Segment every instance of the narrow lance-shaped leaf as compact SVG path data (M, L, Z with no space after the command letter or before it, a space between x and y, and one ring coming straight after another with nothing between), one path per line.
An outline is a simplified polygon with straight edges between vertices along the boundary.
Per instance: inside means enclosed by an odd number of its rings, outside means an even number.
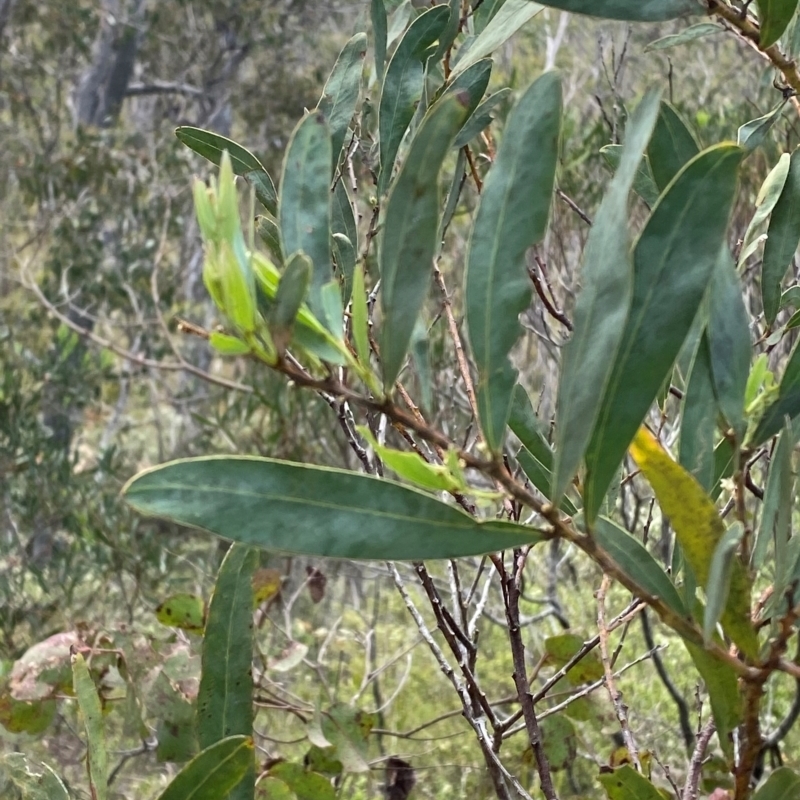
M290 257L279 283L275 298L275 304L270 322L272 338L278 351L282 353L290 342L296 318L307 292L311 277L312 267L310 259L301 252L297 252Z
M332 247L337 268L342 286L343 298L345 302L349 301L357 258L358 244L358 230L352 204L343 180L338 180L332 195L332 213L331 230L333 235ZM347 238L342 240L342 235Z
M382 280L381 299L383 322L381 333L381 356L385 388L391 390L403 365L419 311L428 292L434 256L436 252L440 210L438 173L456 132L463 122L467 112L457 96L435 107L423 121L414 138L405 161L388 197L379 251L379 260Z
M695 0L542 0L543 5L563 10L602 18L641 22L655 22L702 13L703 6Z
M685 164L697 155L699 148L694 136L674 108L668 102L662 102L659 116L648 149L648 156L653 176L659 191L663 192L669 183Z
M102 709L96 687L82 654L74 653L71 657L74 689L82 715L87 738L88 773L93 797L97 800L105 800L108 796L108 757L106 748Z
M704 37L724 31L722 26L714 23L704 22L689 27L675 34L671 34L653 41L645 47L643 52L647 52L666 49L691 42Z
M371 0L371 18L373 34L373 46L376 74L379 84L383 79L385 65L387 42L387 18L385 4L384 0Z
M644 546L633 536L610 520L603 517L598 517L592 535L600 545L612 558L623 571L634 579L645 590L650 594L661 599L678 615L685 616L687 612L679 593L669 577Z
M349 559L416 560L460 557L498 551L540 541L543 535L535 529L512 523L493 521L480 522L455 507L416 490L386 480L342 470L310 466L269 459L238 457L212 457L173 462L138 474L123 490L127 502L141 512L212 532L223 537L273 551Z
M331 141L324 115L311 112L298 124L288 145L284 161L280 188L279 213L281 244L285 262L294 252L303 251L311 260L313 267L310 308L320 318L320 288L332 278L330 250L331 200L329 184L331 156Z
M181 142L216 165L220 165L223 152L228 151L234 173L243 177L254 187L257 199L274 216L277 212L277 194L271 178L261 163L250 151L228 138L215 133L191 126L180 126L174 131Z
M768 233L763 255L761 289L764 312L767 323L772 325L777 315L781 291L781 283L800 243L800 148L792 152L788 175L779 198L772 212L768 228Z
M518 316L530 302L530 283L525 264L525 251L544 236L548 220L558 155L562 105L560 77L554 73L547 73L534 82L521 97L510 115L494 162L485 180L468 245L466 276L466 318L472 352L478 371L477 392L481 426L487 443L492 451L499 452L503 444L517 372L507 358L521 332Z
M779 387L777 399L766 409L752 437L751 445L755 447L780 431L787 416L791 421L800 414L800 342L793 350L787 363Z
M794 440L791 426L787 426L781 433L771 459L762 508L760 522L756 535L751 558L753 567L757 570L763 565L771 542L774 546L775 564L785 564L784 555L790 532L793 479L791 457Z
M778 41L788 26L798 7L798 0L757 0L760 32L759 41L762 48L770 47Z
M787 179L791 162L791 157L789 153L783 153L775 167L771 170L760 189L755 204L756 210L749 224L743 240L737 266L741 267L750 255L755 252L760 241L765 237L759 235L761 227L772 212L780 197Z
M202 652L202 670L197 702L197 729L200 748L206 748L232 735L252 736L253 727L253 690L252 667L253 645L253 599L252 578L258 563L258 551L235 543L230 548L221 565L209 606ZM228 800L253 800L255 784L255 761L241 781L228 796Z
M746 123L739 128L737 135L737 143L749 151L756 149L764 140L767 134L779 118L786 101L782 99L771 111L764 115Z
M367 36L362 32L352 37L342 50L324 87L317 108L326 118L331 138L332 156L332 169L334 169L341 153L346 133L355 112L360 90L363 64L367 49Z
M670 520L685 558L701 585L707 586L715 550L725 532L724 524L711 500L694 478L673 461L647 429L640 428L629 451L652 487L662 511ZM721 617L725 631L748 657L756 657L758 650L758 641L750 619L750 581L741 563L736 559L730 568L730 592Z
M484 58L491 55L534 16L542 10L542 5L528 0L505 0L500 9L470 45L466 53L460 56L453 69L453 74L458 74Z
M227 797L252 767L254 760L254 748L252 738L245 736L232 736L215 743L198 754L179 772L163 792L159 795L158 800L217 800Z
M594 519L629 444L667 378L696 315L719 257L735 192L741 149L731 145L719 145L702 153L686 165L659 200L634 249L634 285L631 309L586 455L587 472L583 494L588 523Z
M626 764L611 771L604 771L599 776L599 781L604 788L609 800L662 800L662 795L648 779L629 765Z
M574 332L563 352L556 419L556 453L553 486L553 501L558 503L577 469L588 444L627 318L633 286L633 273L628 230L628 199L659 112L659 92L649 92L632 116L626 132L626 140L615 175L596 216L585 247L581 277L582 288L577 297L573 320Z
M741 443L745 433L744 402L752 352L749 314L744 303L742 287L729 250L726 244L720 254L720 258L713 275L709 295L709 315L707 329L707 336L714 390L720 410Z
M690 473L707 492L711 490L714 481L717 404L715 396L711 361L707 334L704 334L697 349L691 370L684 398L680 434L679 464Z
M651 209L656 203L659 196L659 190L654 181L649 163L649 158L645 154L640 163L633 184L633 189ZM623 148L622 145L611 144L601 148L600 153L613 172L617 170Z
M706 642L710 642L724 609L727 605L731 588L731 581L736 562L736 551L742 540L744 533L744 529L741 522L736 522L732 527L726 530L715 549L709 570L708 582L705 588L706 598L706 606L704 611L703 630Z
M511 93L510 88L506 87L492 94L480 103L465 123L455 139L453 146L460 149L469 143L492 123L497 108Z
M477 62L468 69L458 75L441 89L441 100L451 95L460 95L469 115L473 113L479 104L487 88L491 74L493 64L492 60L487 58Z
M379 104L379 145L380 157L379 194L383 194L389 186L395 159L403 137L412 119L423 92L424 84L424 64L428 54L428 49L437 39L446 26L449 16L449 7L439 4L422 14L412 23L399 43L387 67Z

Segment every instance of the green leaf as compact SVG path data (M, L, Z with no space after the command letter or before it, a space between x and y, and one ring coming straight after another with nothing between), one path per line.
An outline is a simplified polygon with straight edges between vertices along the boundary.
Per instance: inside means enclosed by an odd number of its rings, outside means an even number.
M185 593L177 593L164 600L155 610L155 614L158 621L165 625L183 629L195 633L202 633L205 621L205 605L203 599L197 595Z
M800 341L794 348L787 363L779 386L777 399L766 409L752 438L752 446L758 446L780 431L787 416L792 421L800 412Z
M712 713L716 726L717 734L722 750L729 759L733 756L732 734L742 720L742 702L736 674L728 664L719 660L700 647L684 640L695 666L702 678L709 697Z
M686 616L687 612L683 602L677 590L667 574L639 540L610 520L604 517L598 517L592 535L600 545L626 574L635 579L637 583L651 595L659 598L680 616Z
M663 800L662 796L651 782L632 767L626 764L609 772L600 772L599 780L606 792L609 800Z
M742 267L746 260L757 248L762 238L759 233L762 226L772 212L780 197L787 179L791 162L790 154L784 153L769 174L761 187L755 203L756 209L744 237L738 261L738 267Z
M205 638L203 640L202 675L197 696L197 737L201 747L205 748L227 737L239 734L249 737L253 731L253 679L251 671L253 656L253 576L258 566L258 550L233 543L223 559L208 609Z
M583 638L576 634L566 633L546 638L544 642L544 656L547 663L559 669L563 667L580 651L584 644ZM570 682L576 685L593 682L603 677L604 671L600 658L596 650L591 650L566 672L566 676Z
M299 800L336 800L337 795L330 780L321 774L307 771L301 764L291 763L285 761L274 766L270 769L269 776L276 778L285 783Z
M798 0L757 0L760 34L759 41L762 48L770 47L779 40L787 28L798 7Z
M228 796L249 770L254 769L254 751L252 738L245 736L231 736L206 748L191 760L177 775L159 796L157 800L219 800Z
M279 231L277 224L273 219L260 215L256 217L256 232L261 240L266 246L272 260L279 264L283 262Z
M243 355L250 353L251 349L249 345L237 337L221 333L217 331L212 331L209 335L209 345L222 355L234 356Z
M282 353L290 340L298 313L305 300L311 278L313 266L310 259L302 252L295 252L288 260L276 292L274 309L270 321L270 326L272 337L278 351Z
M753 796L753 800L793 800L800 795L800 776L787 767L779 767L772 772L766 781Z
M343 296L345 302L349 301L352 289L353 274L357 260L358 240L358 229L354 214L353 207L343 181L339 179L332 196L332 217L331 230L333 234L332 247L336 264L342 284ZM342 239L342 235L346 238L346 242Z
M56 704L55 700L48 698L40 700L16 700L7 689L0 693L0 724L10 733L23 733L35 736L46 731L54 720L56 709Z
M385 66L387 43L387 18L384 0L371 0L371 19L374 39L373 46L376 75L378 82L382 82Z
M603 18L630 21L656 22L701 13L703 7L694 0L542 0L543 5L567 11Z
M471 66L486 57L491 55L526 23L542 10L542 5L528 0L505 0L501 8L481 32L472 42L465 55L459 58L453 69L454 75L463 72Z
M352 334L356 352L359 360L365 368L369 368L370 364L369 321L363 266L359 263L354 274L352 301Z
M467 107L467 115L472 115L478 106L485 92L489 82L494 61L488 58L479 61L464 71L456 75L441 91L441 99L454 95L459 95L463 104Z
M320 113L310 113L296 127L287 148L283 166L279 202L279 220L282 250L285 262L296 252L303 251L310 259L313 265L310 306L316 315L320 316L320 290L332 277L330 249L331 223L331 200L330 185L331 141L324 115Z
M368 741L370 733L376 722L376 715L365 712L353 706L343 703L336 703L322 717L322 735L333 745L336 759L340 760L345 771L359 773L369 771L370 767L367 761Z
M419 311L428 293L433 262L438 245L437 240L440 210L438 173L456 132L467 114L458 97L454 97L439 105L423 120L412 142L406 159L394 183L386 204L384 224L380 240L379 257L382 284L381 299L383 322L381 333L381 355L384 385L388 391L392 389L404 362Z
M379 105L379 134L380 168L378 189L379 195L384 194L389 185L396 156L405 133L412 119L424 89L424 65L429 54L429 49L445 28L449 17L449 7L440 4L423 13L412 23L399 43L387 67Z
M351 472L269 459L238 457L213 457L178 461L140 473L123 490L128 503L142 513L197 527L227 538L269 550L342 558L390 560L417 560L458 557L493 552L540 541L542 533L530 527L498 521L479 522L458 509L411 488L393 482Z
M105 800L108 796L108 757L106 747L101 705L95 684L91 676L83 656L79 653L74 653L71 658L72 664L74 689L82 715L87 738L88 775L93 797L97 800Z
M463 125L454 142L453 146L460 149L471 142L475 138L487 127L491 124L496 107L511 94L511 89L503 88L488 97L480 103L472 114Z
M744 401L752 352L749 314L744 302L742 287L727 245L722 248L719 262L714 270L709 295L709 316L706 335L708 342L714 390L721 412L741 442L745 434Z
M529 306L531 289L525 263L525 251L544 236L548 221L558 155L562 107L560 78L554 73L545 73L526 90L509 116L495 160L485 180L468 245L465 285L467 325L472 352L478 372L477 390L480 421L487 445L496 453L502 449L517 373L507 358L522 331L517 316Z
M177 138L185 145L219 167L223 152L229 152L234 173L243 177L254 187L258 201L274 216L277 212L277 196L273 182L260 161L248 150L230 139L215 133L191 126L179 126L175 131Z
M709 571L708 583L705 588L706 600L703 623L703 634L707 643L712 640L716 628L724 609L728 603L732 577L736 561L736 551L742 540L744 533L744 528L740 522L736 522L725 532L715 548Z
M684 399L680 433L679 463L691 474L707 492L712 488L714 477L714 453L716 434L717 402L715 396L709 347L707 334L704 334L697 349L691 370Z
M638 167L633 183L633 189L651 209L656 203L659 196L659 191L653 178L647 155L644 155ZM623 149L623 145L606 145L599 151L613 172L617 170Z
M701 585L708 586L715 552L725 533L725 528L713 502L694 478L670 458L652 434L645 428L641 428L631 445L630 454L652 487L662 511L670 520L686 560ZM750 578L737 558L730 567L730 592L721 617L725 631L748 658L756 658L758 651L758 640L750 619Z
M584 253L580 282L582 286L577 298L573 318L574 329L570 340L563 351L556 418L556 452L553 482L553 501L558 504L579 466L591 436L603 396L623 334L631 300L633 279L628 230L629 208L628 198L657 118L659 109L659 92L649 92L632 116L626 132L626 142L615 174L590 230Z
M725 30L723 27L714 23L704 22L690 26L676 34L671 34L658 39L652 42L645 47L643 52L648 52L667 49L693 41Z
M761 292L765 318L768 324L772 325L777 314L781 292L781 283L800 243L800 148L792 152L788 175L779 198L772 212L768 228L768 234L764 249L762 269Z
M5 788L7 780L14 784L22 793L22 800L69 800L69 795L65 786L55 772L45 764L32 761L21 753L7 753L0 757L0 791Z
M200 748L207 748L233 735L251 736L253 729L253 684L252 671L253 649L253 594L252 579L258 564L259 556L257 550L235 543L229 549L220 567L209 608L202 654L202 670L197 702L197 730ZM239 785L233 797L237 800L254 796L255 770L248 770L247 777Z
M364 59L367 51L367 37L365 33L358 33L347 42L339 55L331 73L324 86L322 95L316 109L323 114L327 122L331 139L332 167L334 171L343 147L345 136L356 109L360 91Z
M630 312L586 456L587 473L583 495L588 522L595 517L628 445L669 374L691 327L719 259L719 252L725 238L742 152L737 146L719 145L702 153L686 165L659 200L634 249L634 289Z
M547 717L541 721L541 732L544 754L552 771L558 771L569 768L575 761L577 754L577 735L573 724L565 715L555 715Z
M699 147L692 133L674 108L667 101L662 101L659 116L648 149L648 157L654 179L659 191L663 192L671 181L685 165L699 153Z
M748 151L753 151L763 142L768 132L779 118L785 105L786 101L782 99L770 112L743 125L738 129L737 140L738 144Z
M380 445L366 426L357 426L358 432L370 445L381 460L400 477L424 489L435 491L457 492L467 490L462 481L448 470L446 466L427 463L418 453L400 451Z
M756 535L752 553L752 567L757 570L763 565L770 543L774 543L775 560L778 565L783 563L783 556L790 533L791 516L794 478L792 471L791 455L794 441L791 426L787 426L780 434L771 460L761 513L760 523Z

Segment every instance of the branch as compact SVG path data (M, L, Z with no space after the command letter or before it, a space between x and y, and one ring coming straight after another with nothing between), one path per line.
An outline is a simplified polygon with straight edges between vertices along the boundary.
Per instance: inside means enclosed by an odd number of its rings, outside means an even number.
M130 83L126 91L126 96L136 96L162 94L181 94L191 96L201 96L205 94L204 90L187 84L165 81L156 80L149 83Z
M690 766L681 800L697 800L698 788L699 783L705 758L705 754L709 743L716 729L713 716L702 728L697 738L694 750L691 757Z

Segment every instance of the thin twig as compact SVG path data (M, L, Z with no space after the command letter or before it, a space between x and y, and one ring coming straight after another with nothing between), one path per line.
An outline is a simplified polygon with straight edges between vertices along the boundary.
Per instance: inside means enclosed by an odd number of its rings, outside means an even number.
M689 768L681 800L697 800L699 781L702 774L702 769L705 758L706 751L710 741L716 729L713 717L706 722L696 738L696 743L692 754Z

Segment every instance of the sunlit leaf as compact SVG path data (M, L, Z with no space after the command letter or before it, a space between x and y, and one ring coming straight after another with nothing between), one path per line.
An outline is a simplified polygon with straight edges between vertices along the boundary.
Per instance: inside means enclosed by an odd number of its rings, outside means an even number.
M478 370L477 393L481 426L488 446L497 453L502 447L517 375L507 357L522 332L517 316L528 307L531 290L525 263L525 251L544 236L548 220L558 155L562 104L560 79L556 73L545 73L526 90L509 116L494 162L485 180L469 241L465 282L467 324L472 353Z
M609 772L600 772L599 780L606 792L609 800L664 800L654 785L630 765L626 764Z
M459 557L497 551L540 541L543 535L534 528L498 521L480 522L456 508L416 490L385 480L342 470L310 466L268 459L240 457L210 457L173 462L138 474L123 490L127 501L138 511L213 532L222 537L270 550L342 558L390 560L416 560Z
M269 777L277 778L289 787L298 800L336 800L337 795L330 780L321 774L307 771L303 765L285 761L270 768Z
M767 407L752 438L752 445L757 446L780 431L783 426L786 417L792 420L800 413L800 345L795 345L787 363L779 386L777 399Z
M714 554L725 532L725 528L713 502L694 478L673 461L650 432L645 428L640 428L629 451L652 487L663 512L670 520L683 553L700 585L707 586ZM750 619L750 581L741 563L737 560L731 565L730 593L721 616L723 626L726 632L747 656L755 657L758 651L758 641Z
M205 621L205 604L202 598L196 595L187 593L177 593L164 600L155 610L155 614L158 621L165 625L183 629L195 633L202 633Z

